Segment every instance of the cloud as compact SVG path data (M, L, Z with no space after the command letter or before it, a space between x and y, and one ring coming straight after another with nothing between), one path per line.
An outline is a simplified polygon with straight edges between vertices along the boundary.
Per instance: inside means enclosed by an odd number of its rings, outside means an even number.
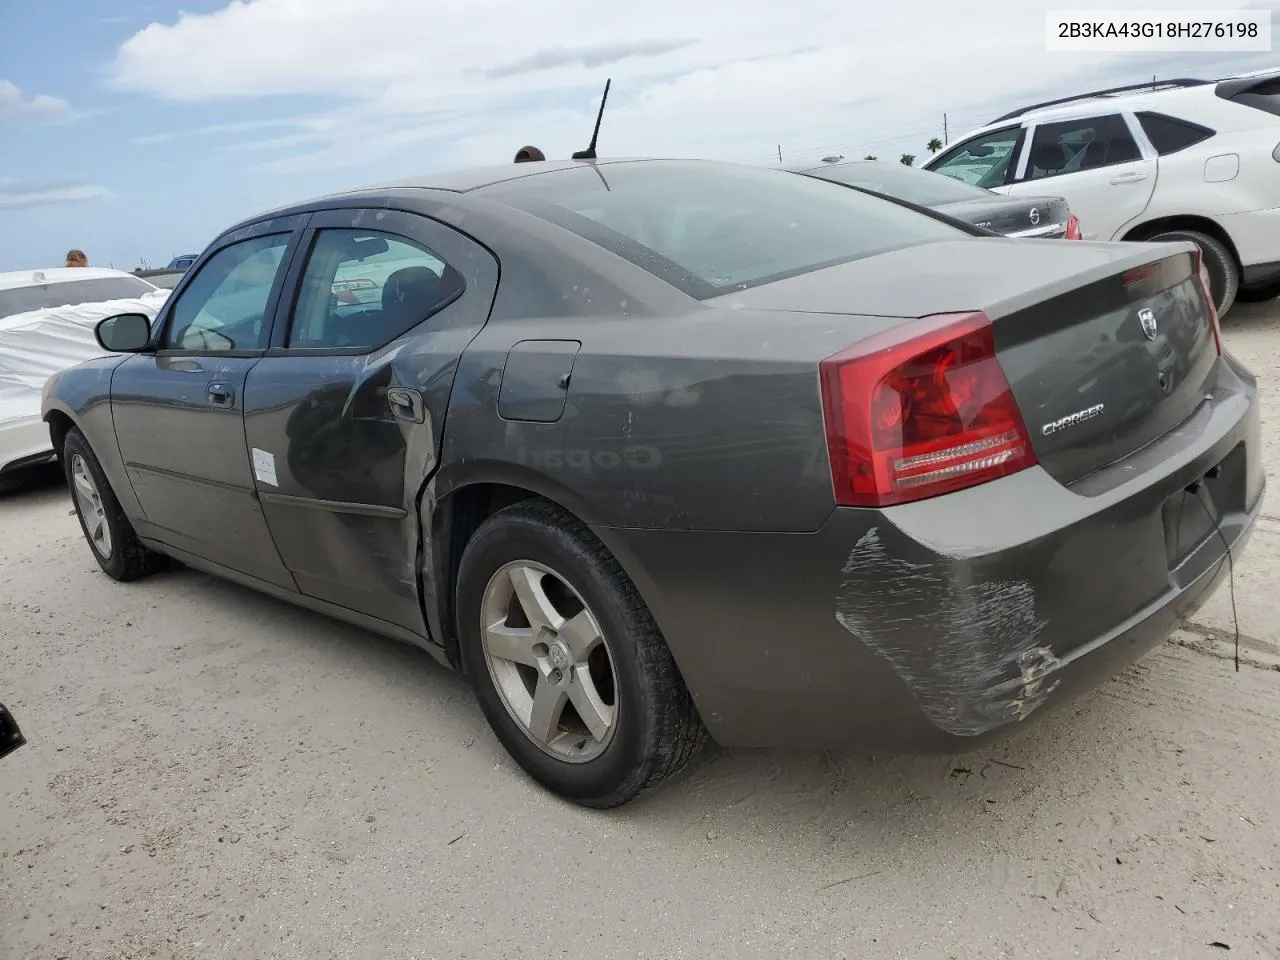
M305 0L234 0L219 10L149 25L121 45L108 72L111 86L169 101L206 104L256 101L255 114L277 101L289 122L266 137L223 131L221 148L255 161L258 170L280 174L359 167L410 172L506 161L520 144L535 143L552 156L565 156L586 144L605 77L614 79L599 143L602 155L697 155L752 162L815 158L828 154L921 154L929 139L942 133L944 112L952 138L1021 103L1171 73L1224 73L1269 65L1271 55L1050 54L1045 51L1045 10L1058 4L989 0L978 25L971 6L931 0L907 4L838 4L825 0L657 1L611 5L605 17L598 0ZM1092 8L1196 8L1195 0L1093 0ZM300 98L329 106L299 112ZM1220 8L1246 8L1250 3L1216 0Z
M602 43L575 49L556 48L540 50L532 55L507 64L482 70L483 75L492 78L499 78L569 66L579 66L589 69L614 63L634 57L654 57L693 45L695 40L666 40L654 39L648 40Z
M0 179L0 209L16 209L106 199L111 193L101 185L83 180L24 181Z
M0 120L14 120L38 122L51 122L69 119L74 115L71 106L67 101L47 95L25 96L19 87L6 80L0 79Z

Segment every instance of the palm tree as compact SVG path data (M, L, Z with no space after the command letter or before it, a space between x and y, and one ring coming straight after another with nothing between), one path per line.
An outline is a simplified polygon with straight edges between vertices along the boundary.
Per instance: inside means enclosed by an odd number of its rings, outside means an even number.
M903 154L900 159L900 161L903 165L910 166L914 163L915 155L909 154Z
M935 154L944 146L941 140L935 137L930 140L927 145L927 148L931 153Z
M878 158L874 155L868 155L863 159L865 160L874 161Z

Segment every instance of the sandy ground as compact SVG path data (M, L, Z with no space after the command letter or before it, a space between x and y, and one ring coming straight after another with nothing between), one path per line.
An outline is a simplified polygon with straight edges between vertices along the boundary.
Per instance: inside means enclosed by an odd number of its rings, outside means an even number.
M1237 674L1229 661L1230 601L1224 588L1189 630L1075 707L1030 723L993 750L946 759L721 752L640 803L603 815L559 803L524 779L490 735L463 682L415 652L186 569L123 587L98 572L59 486L0 501L0 696L15 711L32 742L0 764L0 960L131 958L736 958L1280 957L1280 583L1280 508L1272 504L1235 576L1246 664ZM1273 478L1280 462L1280 305L1238 307L1227 320L1229 347L1265 379L1267 456Z

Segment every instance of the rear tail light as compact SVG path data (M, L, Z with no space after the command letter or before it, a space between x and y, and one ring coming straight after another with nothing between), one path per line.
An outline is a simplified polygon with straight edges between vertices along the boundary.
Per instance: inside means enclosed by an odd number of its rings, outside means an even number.
M1220 321L1211 290L1211 285L1209 273L1203 259L1203 253L1198 246L1195 251L1195 262L1198 278L1209 319L1218 355L1223 355L1223 349L1220 325Z
M1073 214L1068 217L1065 230L1065 239L1074 240L1082 240L1082 233L1080 227L1080 222L1077 216Z
M821 362L819 367L829 455L837 504L848 506L888 506L931 497L980 484L1033 466L1037 459L1007 379L996 358L990 320L982 313L929 316L870 338Z

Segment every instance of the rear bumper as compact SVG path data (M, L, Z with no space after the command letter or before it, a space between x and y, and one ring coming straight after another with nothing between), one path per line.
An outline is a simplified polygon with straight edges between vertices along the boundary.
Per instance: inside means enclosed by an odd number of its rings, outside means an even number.
M1069 490L1038 467L950 496L881 511L837 509L815 534L600 530L650 605L713 737L724 745L888 750L918 752L963 750L1047 707L1069 701L1143 655L1207 600L1227 572L1225 538L1235 555L1244 547L1261 509L1265 478L1259 458L1259 423L1254 382L1242 374L1170 436ZM1220 517L1221 537L1184 490L1197 482Z
M1242 265L1246 269L1258 265L1272 264L1280 260L1280 207L1226 215L1214 218L1230 237Z

